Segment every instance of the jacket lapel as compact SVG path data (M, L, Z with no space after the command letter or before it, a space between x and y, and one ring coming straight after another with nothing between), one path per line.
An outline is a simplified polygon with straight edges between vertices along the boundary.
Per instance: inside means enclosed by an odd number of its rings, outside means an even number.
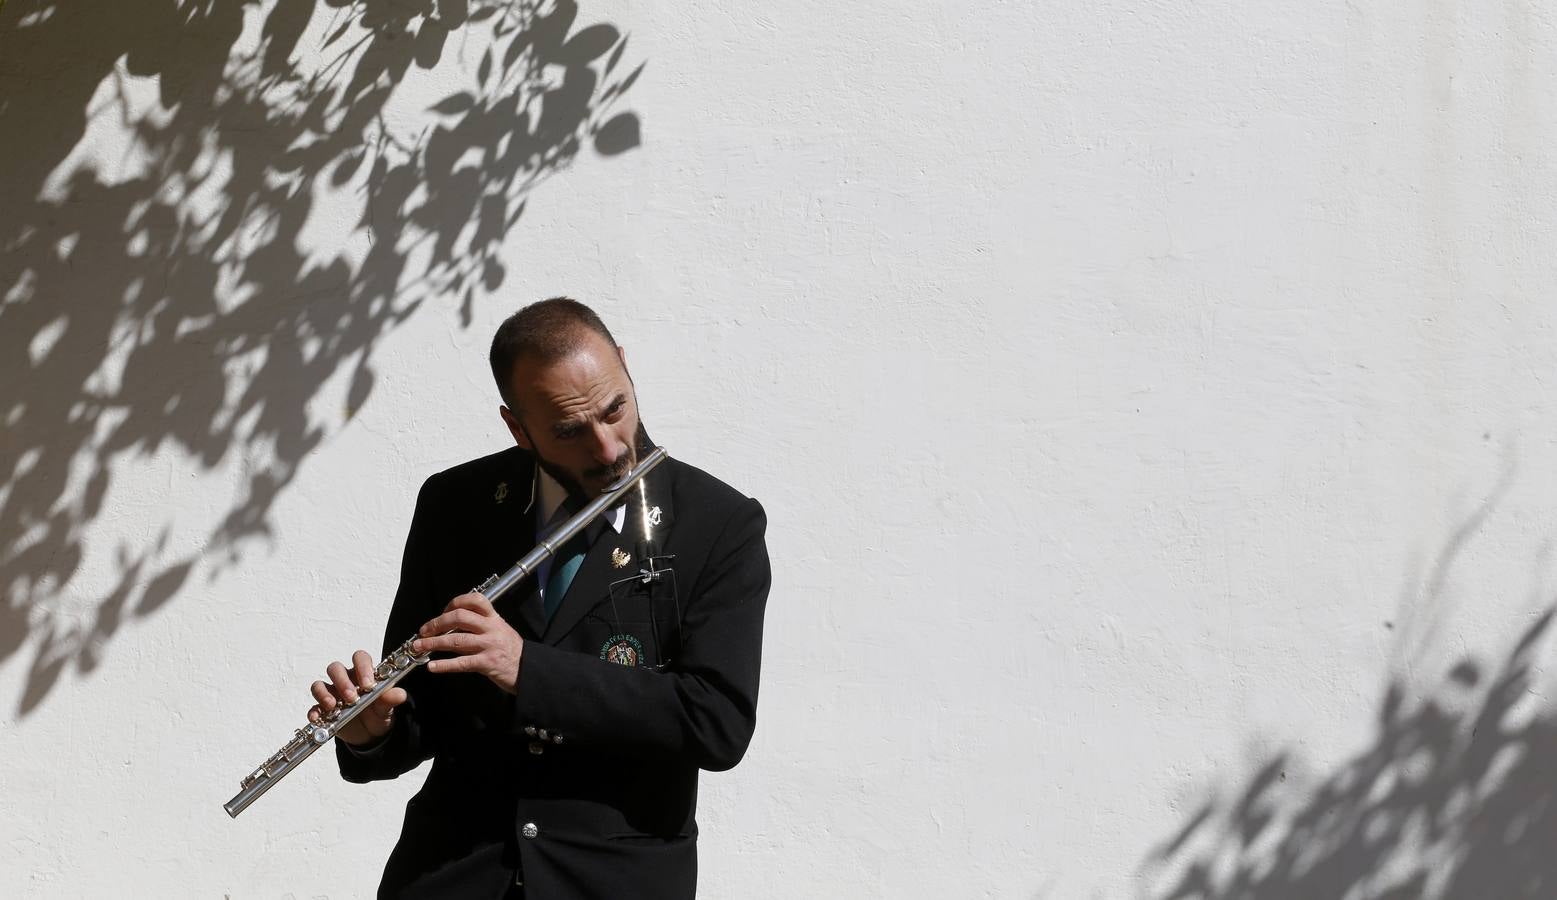
M493 528L488 531L495 545L489 556L498 568L489 574L502 574L536 544L535 502L536 483L534 458L523 451L516 454L517 461L507 474L504 500L498 504ZM541 636L545 623L538 587L533 576L522 581L494 603L494 608L526 639Z

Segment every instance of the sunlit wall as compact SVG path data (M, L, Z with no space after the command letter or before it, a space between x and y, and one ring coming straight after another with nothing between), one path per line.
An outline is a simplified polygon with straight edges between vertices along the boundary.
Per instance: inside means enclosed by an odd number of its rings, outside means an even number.
M495 324L524 302L566 292L598 307L626 348L647 426L670 451L764 501L774 564L757 738L741 766L703 780L699 882L706 897L1331 898L1557 895L1557 707L1549 703L1556 432L1557 21L1539 4L1020 3L672 4L461 0L75 3L7 0L0 18L0 895L32 897L349 897L370 895L421 771L392 784L346 785L326 759L311 762L235 821L220 806L299 723L327 661L379 643L415 493L426 475L508 444L484 357Z

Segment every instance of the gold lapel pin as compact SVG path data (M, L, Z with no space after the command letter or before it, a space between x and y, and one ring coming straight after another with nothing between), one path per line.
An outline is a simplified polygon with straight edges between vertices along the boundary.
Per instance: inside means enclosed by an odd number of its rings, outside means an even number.
M626 567L631 559L631 555L619 547L613 549L611 556L612 567L618 569Z
M657 526L661 523L662 515L662 510L658 505L649 510L648 519L651 525Z
M499 483L494 494L494 501L499 504L503 503L508 494L508 486L506 481Z

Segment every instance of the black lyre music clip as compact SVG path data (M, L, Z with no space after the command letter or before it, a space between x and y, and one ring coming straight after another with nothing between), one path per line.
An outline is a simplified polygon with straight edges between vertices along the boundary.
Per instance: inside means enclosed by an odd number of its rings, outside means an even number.
M649 541L639 541L635 548L637 557L641 560L642 565L636 577L642 585L660 581L666 573L673 571L670 567L663 564L675 559L675 554L656 554L654 542Z

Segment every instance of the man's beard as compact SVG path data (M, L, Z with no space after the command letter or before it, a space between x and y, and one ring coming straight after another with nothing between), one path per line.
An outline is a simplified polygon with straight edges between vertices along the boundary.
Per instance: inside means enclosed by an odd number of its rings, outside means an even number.
M532 454L540 468L566 490L570 497L586 501L593 498L571 474L543 457L537 450L532 450ZM611 464L594 467L586 470L582 475L587 479L594 480L603 479L608 487L618 481L631 470L634 462L634 455L631 449L625 449L616 461ZM604 492L603 488L596 494Z

